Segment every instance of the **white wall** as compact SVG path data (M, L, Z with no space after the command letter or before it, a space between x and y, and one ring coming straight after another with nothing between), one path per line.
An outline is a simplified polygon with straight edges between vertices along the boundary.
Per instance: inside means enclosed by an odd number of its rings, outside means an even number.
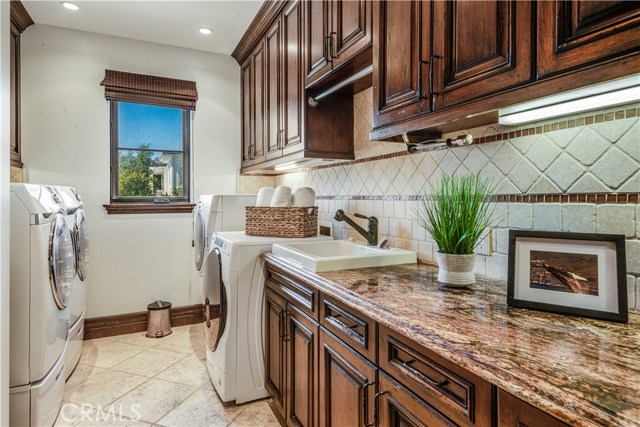
M192 149L195 201L201 193L235 193L237 169L240 165L240 100L239 67L231 57L192 50L35 24L22 35L22 130L23 160L28 170L28 182L76 186L85 203L91 240L91 259L87 308L87 316L91 317L147 310L146 305L156 299L170 300L176 307L200 302L200 286L192 272L192 219L191 214L107 215L103 207L109 200L109 109L100 83L106 69L148 74L196 81L199 98L194 116Z
M9 112L9 43L10 33L9 2L0 2L0 426L8 425L9 419L8 411L9 397L9 265L9 164L9 141L10 137Z

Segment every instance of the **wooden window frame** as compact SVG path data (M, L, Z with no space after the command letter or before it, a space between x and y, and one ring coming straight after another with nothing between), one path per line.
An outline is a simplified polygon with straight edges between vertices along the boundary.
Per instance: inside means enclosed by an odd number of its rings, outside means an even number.
M104 206L108 214L136 214L159 213L191 213L194 206L191 202L191 116L189 108L171 107L182 110L182 132L183 150L166 150L140 149L135 151L163 151L179 153L183 154L183 171L184 177L183 197L168 197L170 202L155 202L152 197L117 197L119 167L118 124L118 107L120 102L154 106L158 105L139 102L111 100L110 105L110 204Z

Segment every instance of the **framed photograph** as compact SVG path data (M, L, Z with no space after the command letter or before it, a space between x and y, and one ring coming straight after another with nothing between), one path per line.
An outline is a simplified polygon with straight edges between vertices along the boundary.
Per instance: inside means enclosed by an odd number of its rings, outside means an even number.
M627 323L628 318L625 249L624 235L509 230L509 253L507 302L509 306L580 316Z

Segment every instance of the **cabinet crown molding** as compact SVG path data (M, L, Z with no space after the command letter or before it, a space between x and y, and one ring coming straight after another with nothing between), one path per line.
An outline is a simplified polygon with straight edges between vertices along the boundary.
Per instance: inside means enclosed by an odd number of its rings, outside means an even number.
M231 55L239 64L243 63L256 43L261 39L264 33L286 4L286 0L266 0L263 4L256 15Z
M11 0L10 5L10 14L11 20L18 29L20 33L24 32L28 27L34 24L33 20L20 0Z

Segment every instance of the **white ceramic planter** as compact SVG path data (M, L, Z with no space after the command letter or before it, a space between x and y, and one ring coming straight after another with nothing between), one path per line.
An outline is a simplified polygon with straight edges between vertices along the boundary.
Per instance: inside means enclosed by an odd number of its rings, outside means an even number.
M436 252L436 258L439 266L438 277L438 281L446 285L456 287L464 287L469 286L475 283L474 264L475 266L475 254L455 255Z

